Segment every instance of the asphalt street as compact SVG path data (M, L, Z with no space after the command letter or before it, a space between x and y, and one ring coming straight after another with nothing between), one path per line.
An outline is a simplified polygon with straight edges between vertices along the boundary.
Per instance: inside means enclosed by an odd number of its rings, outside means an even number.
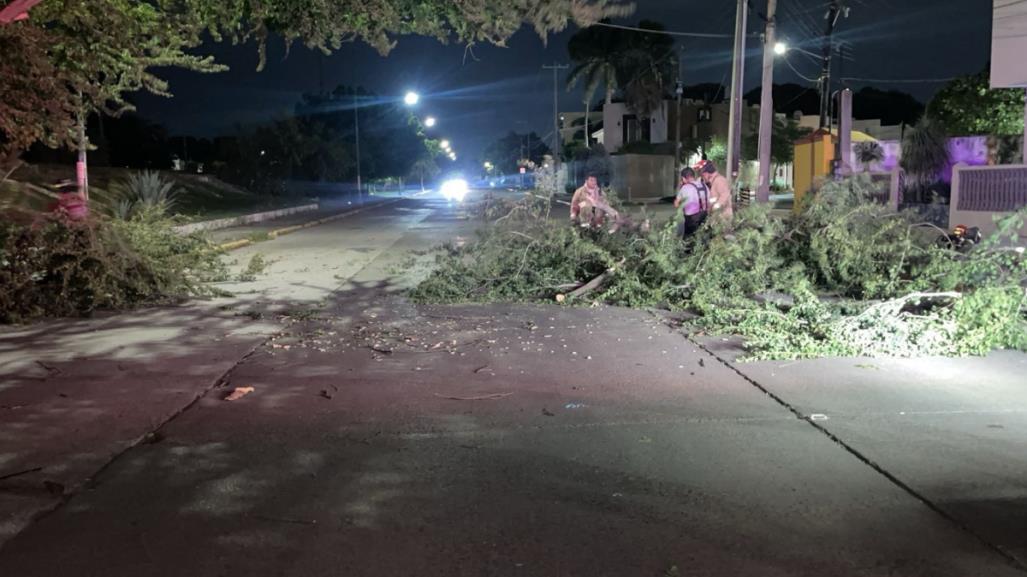
M736 343L718 338L692 342L657 313L602 307L578 308L536 305L414 306L401 293L431 268L431 246L469 239L476 224L464 208L429 195L400 201L232 253L240 269L258 252L272 263L255 281L225 284L235 297L94 320L50 323L0 334L0 475L40 468L0 482L0 575L6 576L531 576L1027 576L1027 355L1002 351L984 359L842 360L738 364ZM253 388L238 400L223 400L238 388Z

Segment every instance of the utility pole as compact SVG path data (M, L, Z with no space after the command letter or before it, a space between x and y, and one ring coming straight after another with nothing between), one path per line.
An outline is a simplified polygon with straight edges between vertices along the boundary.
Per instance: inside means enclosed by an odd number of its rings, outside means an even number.
M82 198L88 201L89 197L88 168L88 151L89 141L86 132L86 127L87 115L85 107L81 103L81 97L79 100L80 106L78 112L77 123L78 156L76 164L76 175L78 191Z
M850 160L852 152L852 104L853 98L852 91L846 88L838 93L839 104L838 147L836 153L836 159L837 167L836 176L846 176L850 174L851 170Z
M682 112L683 84L683 46L680 46L678 57L678 75L675 89L677 100L675 128L675 139L676 143L675 154L675 165L677 174L680 174L682 166L682 143L681 134Z
M748 0L738 0L736 19L731 95L730 121L726 175L730 176L733 183L737 178L740 162L742 124L744 67L747 24Z
M553 148L554 166L559 166L560 160L560 145L561 141L559 128L558 93L559 71L570 67L567 65L562 65L555 61L553 65L544 65L543 69L551 69L553 72L553 98L554 106L553 127L554 125L553 140L554 144Z
M768 203L770 194L771 165L772 149L772 134L774 122L774 110L772 89L773 82L774 51L776 28L776 8L777 0L768 0L766 29L764 37L763 56L763 69L758 147L758 155L759 169L757 193L757 201L761 203Z
M357 182L358 202L362 197L361 163L360 144L359 119L359 105L357 93L357 89L355 87L353 93L354 117L356 160L356 172Z
M825 18L827 22L827 28L823 43L823 63L820 81L820 128L829 128L831 97L831 65L833 52L832 37L839 17L843 14L848 15L848 8L843 6L841 0L832 0Z

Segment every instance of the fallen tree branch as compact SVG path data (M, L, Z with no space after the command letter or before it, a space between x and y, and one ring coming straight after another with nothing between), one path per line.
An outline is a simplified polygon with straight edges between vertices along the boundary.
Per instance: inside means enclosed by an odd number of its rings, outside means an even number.
M43 467L36 467L34 468L25 470L0 476L0 481L2 481L23 475L37 472L42 471Z
M623 265L626 259L622 260L585 284L566 295L570 299L578 298L591 292L601 287L612 275L616 273L617 268Z
M509 397L514 394L512 393L500 393L478 396L466 397L448 396L435 393L434 396L440 398L448 400L465 401L491 400Z

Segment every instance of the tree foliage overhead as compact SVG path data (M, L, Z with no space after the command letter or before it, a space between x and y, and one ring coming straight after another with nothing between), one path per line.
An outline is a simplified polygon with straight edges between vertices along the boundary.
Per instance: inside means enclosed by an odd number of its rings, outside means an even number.
M951 82L937 94L928 106L927 114L941 125L942 129L950 136L1022 135L1024 124L1024 91L1020 89L990 89L990 73L986 70L975 75L959 78Z
M76 101L73 94L67 90L67 79L49 58L46 47L53 42L51 34L40 28L16 24L0 26L0 90L3 96L0 100L0 170L9 165L27 148L37 141L55 148L69 142Z
M530 25L544 40L549 33L562 31L573 23L586 27L604 18L625 16L634 11L634 5L617 0L414 0L224 0L217 2L206 0L163 0L180 6L179 12L190 14L218 40L227 38L235 42L244 42L253 39L260 41L262 66L264 44L271 34L282 37L288 45L299 41L309 47L326 51L338 49L343 43L360 40L386 55L394 46L399 35L418 35L432 37L442 42L487 43L501 45L524 25Z
M69 141L67 134L77 115L95 111L117 114L133 108L125 96L140 89L170 97L169 85L156 71L168 68L184 68L208 73L225 69L210 57L194 52L207 37L238 42L257 40L262 68L267 40L279 36L289 45L296 42L324 51L336 50L345 42L362 40L385 54L395 45L397 36L412 34L430 36L443 42L490 43L501 45L526 23L542 36L564 29L572 23L587 26L603 18L623 16L633 11L634 5L619 0L285 0L49 0L34 7L28 19L2 25L3 71L0 81L0 94L22 96L18 104L4 106L11 113L0 127L0 161L11 159L35 140L58 146Z

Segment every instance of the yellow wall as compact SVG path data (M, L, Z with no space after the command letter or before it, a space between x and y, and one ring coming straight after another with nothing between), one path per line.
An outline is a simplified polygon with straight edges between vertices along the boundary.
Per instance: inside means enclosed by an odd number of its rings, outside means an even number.
M794 174L795 206L799 206L804 195L812 190L825 177L831 173L831 166L834 159L834 145L832 136L828 134L816 135L814 142L797 143L795 147Z

